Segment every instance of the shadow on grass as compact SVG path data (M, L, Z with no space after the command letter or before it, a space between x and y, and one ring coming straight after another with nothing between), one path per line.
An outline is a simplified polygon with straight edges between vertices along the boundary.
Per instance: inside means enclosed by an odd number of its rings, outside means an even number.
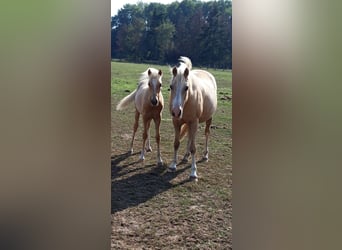
M146 165L142 163L138 165L139 161L133 161L127 164L117 166L123 161L128 159L131 156L128 152L123 154L112 157L111 170L112 174L111 193L111 212L112 214L130 207L136 206L147 201L160 193L161 193L175 187L183 184L189 181L189 178L176 184L169 183L180 174L190 168L189 164L181 163L176 171L170 173L167 169L169 168L165 164L157 166L153 164ZM125 174L129 177L124 178ZM140 171L145 168L144 172ZM135 166L130 168L133 164ZM135 171L136 173L132 175Z

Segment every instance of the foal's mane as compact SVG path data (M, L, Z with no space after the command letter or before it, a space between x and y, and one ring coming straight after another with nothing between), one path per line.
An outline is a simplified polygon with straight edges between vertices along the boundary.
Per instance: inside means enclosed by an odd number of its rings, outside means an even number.
M138 88L139 88L143 85L148 84L148 82L150 78L148 74L148 70L150 70L152 74L151 73L151 77L152 77L158 74L158 71L156 69L152 68L148 68L145 72L141 73L141 75L139 79Z

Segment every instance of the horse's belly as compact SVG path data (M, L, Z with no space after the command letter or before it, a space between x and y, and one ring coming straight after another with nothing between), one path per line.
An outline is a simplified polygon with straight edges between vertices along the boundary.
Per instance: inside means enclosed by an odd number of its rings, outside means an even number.
M212 117L216 110L217 105L216 98L216 97L211 100L213 101L206 102L204 103L202 112L199 118L199 123L204 122L211 118L213 118Z
M205 122L206 121L210 119L210 117L211 119L214 112L206 112L208 113L203 113L202 116L199 117L199 123Z

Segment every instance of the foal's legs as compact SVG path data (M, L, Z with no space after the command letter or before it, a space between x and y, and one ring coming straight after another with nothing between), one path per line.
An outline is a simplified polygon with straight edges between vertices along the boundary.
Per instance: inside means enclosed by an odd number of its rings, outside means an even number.
M145 148L146 152L152 152L152 150L150 142L150 132L149 130L150 124L148 125L147 134L146 146Z
M161 117L159 116L155 118L154 118L156 133L157 150L157 166L163 165L162 164L163 162L161 157L160 148L160 129Z
M133 134L130 147L130 152L132 155L133 151L133 144L136 132L138 128L138 125L140 113L136 110L135 113L135 121L133 129Z
M208 161L208 155L209 151L208 146L208 140L210 132L210 126L212 122L212 118L210 118L210 119L206 121L205 134L205 150L204 154L203 159L204 160Z
M146 145L145 148L146 152L152 152L152 150L150 142L150 125L151 117L148 121L147 119L147 131L146 129L147 135Z
M145 144L148 137L148 133L150 125L150 123L151 119L149 117L147 120L147 118L143 116L144 129L143 136L142 150L141 151L140 160L144 160L145 159L144 155L145 151Z
M175 171L176 169L177 161L178 151L180 143L180 134L181 124L180 126L177 122L173 122L174 126L175 133L174 144L174 155L173 160L169 167L170 170Z

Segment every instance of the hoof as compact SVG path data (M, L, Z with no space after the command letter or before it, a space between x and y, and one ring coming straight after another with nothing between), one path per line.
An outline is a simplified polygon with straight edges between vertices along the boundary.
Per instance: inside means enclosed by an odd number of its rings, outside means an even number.
M132 155L133 153L133 149L132 149L128 151L128 154Z
M190 176L189 179L190 181L194 181L197 182L198 181L198 177L196 176Z
M208 162L209 159L208 156L203 156L202 161Z
M145 149L147 153L148 152L152 152L152 148L150 147Z
M175 172L176 171L176 167L173 167L171 166L167 169L171 172Z
M159 167L163 166L163 161L159 161L161 162L157 162L157 166Z
M168 170L173 172L176 171L177 166L176 162L172 162L169 167Z

